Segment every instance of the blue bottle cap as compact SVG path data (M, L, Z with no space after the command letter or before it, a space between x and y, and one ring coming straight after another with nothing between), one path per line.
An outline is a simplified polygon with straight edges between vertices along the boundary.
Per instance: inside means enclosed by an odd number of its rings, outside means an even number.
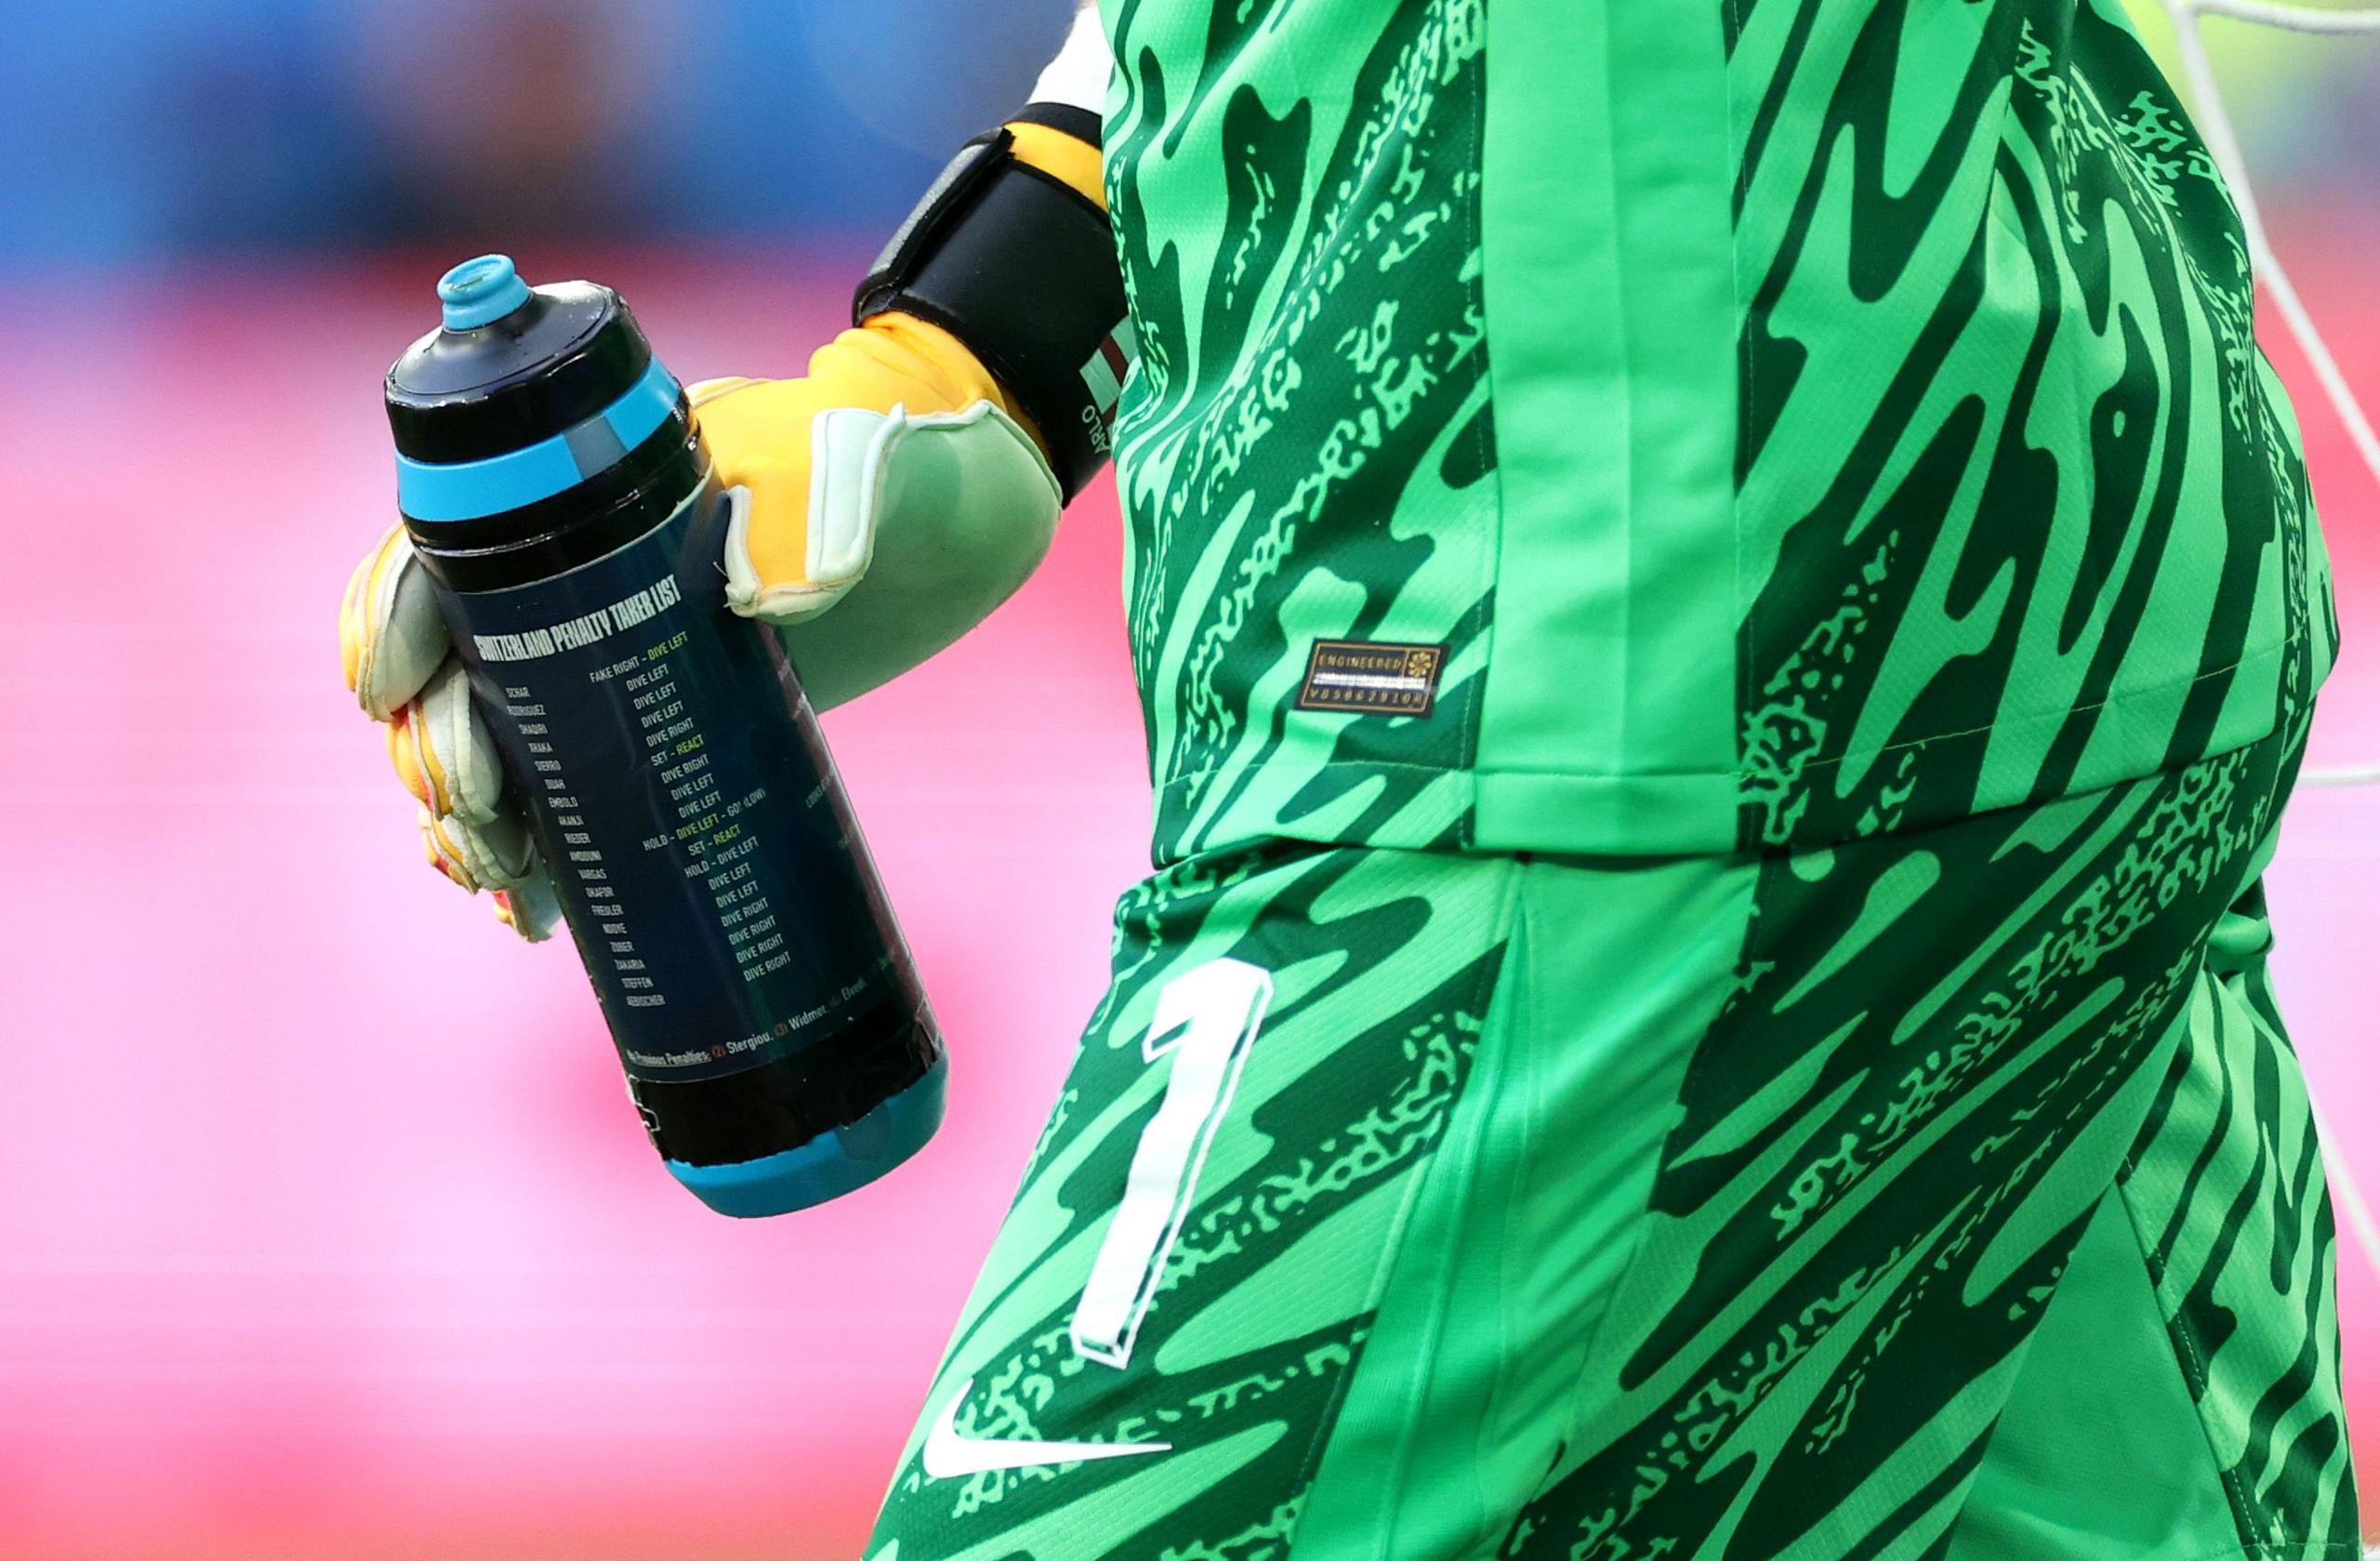
M516 272L509 258L490 255L454 267L438 284L443 307L443 324L418 338L390 370L384 390L397 453L410 461L443 465L492 460L558 437L615 407L656 369L650 348L616 293L585 282L561 282L532 290ZM444 512L416 519L453 519Z
M531 289L519 276L510 257L489 254L465 262L447 271L437 286L443 307L443 326L450 331L471 330L492 323L515 311L531 299Z

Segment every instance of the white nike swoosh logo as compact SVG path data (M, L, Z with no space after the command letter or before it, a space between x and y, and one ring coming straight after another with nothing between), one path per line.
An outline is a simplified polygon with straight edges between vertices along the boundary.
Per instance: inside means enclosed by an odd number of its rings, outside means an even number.
M957 1418L973 1382L970 1379L959 1383L933 1425L922 1450L922 1463L927 1478L940 1480L989 1472L1061 1464L1171 1451L1171 1443L1094 1443L967 1437L957 1431Z

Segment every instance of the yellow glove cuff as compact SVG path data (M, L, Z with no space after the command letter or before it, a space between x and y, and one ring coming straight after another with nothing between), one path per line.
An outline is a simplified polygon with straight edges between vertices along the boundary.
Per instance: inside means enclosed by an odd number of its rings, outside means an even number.
M806 378L787 380L722 379L703 382L688 389L695 420L714 457L721 483L751 490L751 561L763 579L787 582L805 578L808 567L813 425L822 410L851 408L888 415L898 405L913 416L962 413L987 401L1032 431L1022 412L971 351L947 330L895 311L847 330L813 355Z

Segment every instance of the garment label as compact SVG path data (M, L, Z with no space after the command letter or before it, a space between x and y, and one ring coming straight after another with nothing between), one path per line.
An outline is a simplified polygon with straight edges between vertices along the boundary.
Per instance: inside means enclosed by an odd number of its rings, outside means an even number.
M1427 716L1432 710L1448 648L1442 645L1319 641L1314 646L1296 704L1300 709L1406 716Z

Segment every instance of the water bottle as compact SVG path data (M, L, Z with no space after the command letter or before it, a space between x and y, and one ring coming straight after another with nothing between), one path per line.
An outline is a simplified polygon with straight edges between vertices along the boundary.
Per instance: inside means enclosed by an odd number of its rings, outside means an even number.
M385 400L398 454L400 508L501 755L509 789L526 812L651 1139L677 1178L712 1209L736 1217L777 1214L825 1201L872 1181L916 1152L940 1125L945 1069L940 1035L804 694L774 635L725 609L721 545L743 492L720 486L682 395L615 291L578 281L530 289L503 256L459 265L439 284L443 324L411 346L388 375Z

